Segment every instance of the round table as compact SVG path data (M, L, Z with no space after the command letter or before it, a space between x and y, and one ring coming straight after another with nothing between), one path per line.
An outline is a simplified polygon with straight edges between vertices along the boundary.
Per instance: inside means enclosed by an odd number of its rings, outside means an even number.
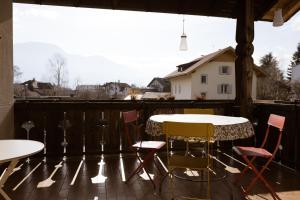
M212 138L213 141L226 141L239 139L248 138L254 135L254 130L252 125L248 119L241 117L224 116L218 115L196 114L162 114L158 115L154 115L150 117L146 124L146 133L154 136L158 136L163 135L163 122L168 121L175 122L198 123L210 123L214 125L214 134ZM200 137L190 137L176 136L171 139L178 140L182 140L190 142L192 141L196 142L205 140ZM198 181L203 181L200 179L192 179L175 174L176 177L187 180ZM211 179L214 180L220 180L226 177L226 174L220 177Z
M4 173L1 180L0 181L0 193L6 200L10 200L9 196L4 192L1 186L3 186L9 176L20 159L25 158L29 156L39 152L40 151L44 148L44 144L40 142L29 140L0 140L0 163L10 162L10 163L7 169Z
M248 138L254 135L254 130L252 125L248 119L241 117L224 116L218 115L194 114L161 114L159 115L155 115L151 116L147 122L146 127L146 133L154 136L158 136L163 134L162 125L164 121L178 122L197 123L212 123L214 126L214 134L212 139L218 141L234 140L239 139ZM174 139L183 140L201 140L201 138L187 138L178 136Z

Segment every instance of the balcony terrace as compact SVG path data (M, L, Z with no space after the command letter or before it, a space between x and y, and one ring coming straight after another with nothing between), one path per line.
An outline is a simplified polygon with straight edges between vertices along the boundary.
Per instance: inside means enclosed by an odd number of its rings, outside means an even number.
M34 127L30 129L29 135L30 139L37 140L45 143L46 150L32 158L29 165L24 159L18 165L22 168L12 174L4 188L13 199L22 199L26 198L33 199L168 199L168 181L164 181L161 194L153 188L150 181L136 176L126 185L124 181L138 164L136 158L130 150L124 138L123 126L120 112L135 109L139 110L144 124L151 115L165 113L182 113L183 108L214 108L218 114L237 116L238 108L230 101L103 101L68 101L56 99L48 100L27 100L16 100L15 111L16 138L26 139L26 130L22 127L22 123L30 121L34 123ZM270 113L285 115L287 119L282 142L282 147L268 171L264 174L273 184L280 197L284 199L296 199L300 192L299 172L300 162L300 156L296 151L300 141L297 132L299 125L299 104L277 104L255 103L252 119L256 133L255 137L236 141L220 142L219 146L215 145L213 155L217 158L214 167L219 174L228 174L224 179L211 182L213 199L244 199L240 187L233 184L233 180L236 174L242 170L245 164L231 149L232 145L244 144L253 145L261 144L265 128L266 121ZM175 179L175 189L181 193L201 195L205 194L206 183L198 183L198 185L193 182ZM51 186L44 188L36 188L39 182L46 179L60 162L62 164L53 177L56 182ZM258 184L250 195L251 199L270 199L271 197L265 189ZM158 187L162 176L152 164L145 168L155 175L154 181ZM166 165L166 153L162 151L157 154L155 159L161 162L163 170ZM183 151L185 146L183 142L178 141L174 143L173 151ZM144 138L162 140L162 137L151 137L143 131ZM271 134L270 142L266 145L272 149L275 136ZM99 127L99 123L105 120L109 121L106 128ZM64 130L67 144L65 151L61 144L64 140ZM243 183L247 183L251 178L250 174L243 178ZM68 124L65 129L60 124Z
M282 199L299 199L300 193L299 171L300 167L300 155L299 151L300 141L299 133L300 125L300 105L295 103L275 103L271 104L261 103L252 103L251 92L252 86L253 58L254 21L272 21L275 11L280 7L283 11L283 20L288 21L300 8L299 0L225 0L215 1L175 0L155 1L127 0L104 0L100 1L88 0L84 1L78 0L1 0L0 6L0 139L12 138L19 139L26 139L26 128L23 124L30 121L34 123L34 127L27 128L30 139L43 142L46 147L44 151L32 157L29 164L22 160L13 171L3 189L14 199L139 199L168 199L168 182L164 181L162 193L152 187L151 183L137 176L125 185L124 180L135 167L137 162L124 138L120 112L135 109L141 112L141 122L145 123L151 115L161 113L182 113L182 108L214 108L218 114L247 117L253 123L255 130L255 137L242 140L220 142L220 146L215 145L213 154L215 157L214 168L221 170L221 174L228 173L224 179L212 182L212 199L243 199L241 188L232 184L235 173L242 169L244 164L231 150L232 145L245 144L258 146L262 142L268 116L273 113L286 116L283 138L278 152L274 161L265 173L266 177L273 183L275 190ZM235 67L236 87L236 101L70 101L58 99L46 100L14 100L13 93L13 17L12 2L66 6L158 12L223 17L236 19L236 39L237 45L235 49L236 57ZM206 191L205 184L199 183L185 182L175 179L176 193L202 194ZM251 199L271 199L270 194L258 183L250 195ZM158 184L161 176L151 164L145 167L155 175L154 182ZM166 154L163 150L154 157L161 162L162 166L166 165ZM56 181L44 188L39 188L40 182L46 179ZM176 141L173 151L182 151L185 143ZM274 147L275 136L271 134L267 149ZM0 164L1 174L6 168L8 164ZM250 177L246 175L241 182L248 182ZM146 140L151 137L143 133ZM107 123L103 127L103 119ZM160 137L151 139L164 139Z

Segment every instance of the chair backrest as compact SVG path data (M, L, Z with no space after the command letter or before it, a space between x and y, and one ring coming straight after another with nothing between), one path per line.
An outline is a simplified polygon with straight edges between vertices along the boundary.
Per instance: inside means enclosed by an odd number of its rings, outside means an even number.
M213 135L214 131L214 127L212 124L208 123L192 123L174 122L164 122L163 125L163 133L167 135L167 137L172 136L194 137L201 137L208 140L209 141Z
M122 112L123 120L125 124L137 121L138 119L138 112L135 110L131 110L133 111Z
M279 129L279 137L278 135L276 145L272 154L273 154L274 157L281 143L282 136L282 132L284 125L285 121L285 117L273 114L270 114L268 121L268 125L263 141L261 145L261 149L262 147L263 149L266 144L269 134L270 130L270 126L274 127Z
M184 110L184 114L209 114L213 115L215 114L214 109L208 108L208 109L192 108L185 108Z
M132 148L132 144L136 142L136 140L141 139L140 132L138 131L141 131L137 128L139 115L137 111L135 110L131 110L133 111L122 112L122 114L124 125L124 129L125 137L127 138L127 142L129 146L130 149L133 150ZM135 125L133 126L130 125Z
M273 114L270 114L268 122L268 125L278 128L281 132L282 131L284 126L285 121L285 117Z

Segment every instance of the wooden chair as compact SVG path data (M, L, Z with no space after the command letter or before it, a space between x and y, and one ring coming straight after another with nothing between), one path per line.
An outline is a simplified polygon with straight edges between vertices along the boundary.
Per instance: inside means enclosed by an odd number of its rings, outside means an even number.
M124 132L127 139L128 143L135 152L138 160L139 160L140 164L138 166L132 173L126 181L125 183L129 182L132 177L136 174L137 174L143 169L145 165L153 161L155 165L161 174L162 174L158 165L154 158L155 153L159 150L165 145L165 141L142 141L141 138L141 129L143 126L143 124L139 124L138 121L139 116L137 110L132 110L134 111L122 112L122 113L124 124ZM138 151L142 149L147 150L147 154L144 158L144 160L142 160L138 152ZM133 130L134 135L134 137L141 141L136 142L134 139L133 141L130 135L130 130ZM150 175L146 170L144 170L151 181L155 189L155 184Z
M205 149L207 153L205 157L195 157L183 155L170 154L169 145L169 139L174 136L193 137L201 137L205 140L210 141L213 135L214 131L214 127L212 124L206 123L201 124L195 123L168 122L167 122L163 122L163 133L166 134L167 151L167 155L168 173L171 180L172 199L174 199L173 172L176 169L185 169L187 168L197 170L203 170L207 171L207 196L209 200L211 198L210 189L210 168L212 161L212 159L209 153L210 149L209 142ZM162 180L160 186L160 192L161 190L161 186L163 181L166 176ZM196 199L198 198L190 197L192 199Z
M268 125L262 145L258 148L254 147L236 146L233 147L233 150L243 158L248 165L244 169L240 175L235 181L235 183L238 183L240 179L244 176L246 172L250 169L254 172L255 176L254 177L251 181L249 185L245 188L244 193L247 196L257 181L258 180L260 180L266 187L270 192L274 200L275 199L280 200L280 197L276 194L274 190L268 182L262 175L265 170L271 162L275 156L278 150L281 143L282 133L285 121L285 117L277 115L271 114L269 117L268 121ZM267 150L264 148L266 144L270 130L270 126L276 129L278 129L278 138L276 143L276 147L274 149L272 153ZM267 159L266 163L265 164L260 171L255 167L253 163L254 161L257 157L259 157ZM250 161L248 157L253 157Z
M210 108L201 109L199 108L185 108L184 110L184 114L208 114L213 115L215 114L214 109ZM188 140L187 142L186 140L186 154L187 156L190 152L190 149L189 144L192 143L196 143L192 140Z

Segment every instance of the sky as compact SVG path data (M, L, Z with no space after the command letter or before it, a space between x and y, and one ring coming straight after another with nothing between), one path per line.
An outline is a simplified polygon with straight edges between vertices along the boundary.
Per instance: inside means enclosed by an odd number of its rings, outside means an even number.
M232 19L200 16L185 15L185 32L187 36L188 46L188 51L179 51L179 44L182 31L182 15L142 12L96 9L20 4L15 3L13 9L14 43L39 42L47 43L56 45L68 53L84 56L100 55L116 63L125 65L145 75L140 79L136 75L132 83L141 86L145 86L155 77L163 77L175 70L177 65L190 61L201 56L229 46L236 47L235 32L236 20ZM273 27L271 22L255 22L254 61L258 65L261 57L270 52L278 59L280 69L285 73L293 53L300 41L300 11L281 27ZM81 80L83 84L89 80ZM26 68L21 70L26 73ZM99 73L103 70L99 68Z

